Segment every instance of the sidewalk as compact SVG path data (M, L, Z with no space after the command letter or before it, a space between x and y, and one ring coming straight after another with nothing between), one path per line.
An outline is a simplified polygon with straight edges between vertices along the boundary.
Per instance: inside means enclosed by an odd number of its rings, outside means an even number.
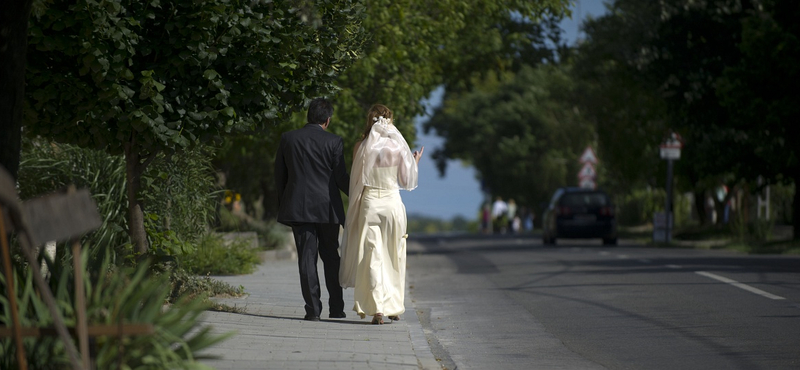
M370 325L370 317L362 319L352 311L353 289L344 290L346 319L328 319L327 298L322 271L322 261L318 263L322 289L323 313L321 322L309 322L302 319L305 314L299 282L296 258L292 253L271 253L252 275L215 277L234 286L243 286L249 295L242 298L222 298L215 301L244 309L242 313L206 312L203 317L203 324L211 326L214 333L238 332L235 336L201 353L220 357L202 363L221 370L260 369L413 369L438 370L442 368L432 354L413 306L412 297L407 294L405 298L406 312L401 316L402 320L381 325Z

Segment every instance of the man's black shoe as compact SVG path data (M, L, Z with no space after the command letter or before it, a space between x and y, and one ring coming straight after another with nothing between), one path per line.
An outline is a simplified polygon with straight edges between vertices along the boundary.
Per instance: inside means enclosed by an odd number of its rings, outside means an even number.
M343 312L339 312L337 313L331 313L329 316L329 318L346 318L346 314Z
M320 321L320 317L318 316L310 315L306 315L304 318L304 320L309 321Z

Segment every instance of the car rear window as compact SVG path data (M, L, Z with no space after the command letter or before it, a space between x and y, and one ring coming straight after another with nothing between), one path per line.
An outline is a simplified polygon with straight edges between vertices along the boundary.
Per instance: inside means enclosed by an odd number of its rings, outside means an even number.
M606 206L610 203L607 196L603 193L568 193L563 196L561 201L561 205L574 207L581 206Z

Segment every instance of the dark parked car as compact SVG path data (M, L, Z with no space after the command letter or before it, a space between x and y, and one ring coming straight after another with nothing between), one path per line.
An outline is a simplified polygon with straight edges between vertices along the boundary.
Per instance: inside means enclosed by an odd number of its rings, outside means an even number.
M572 187L558 189L554 194L548 206L543 215L543 244L555 244L557 238L602 238L603 244L612 245L617 243L617 227L614 207L609 196L604 191Z

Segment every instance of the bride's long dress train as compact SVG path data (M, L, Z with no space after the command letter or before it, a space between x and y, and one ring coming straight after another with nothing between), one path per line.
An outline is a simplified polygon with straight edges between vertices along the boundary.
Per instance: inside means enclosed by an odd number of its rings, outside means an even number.
M406 230L407 224L406 211L398 190L392 190L369 186L364 188L361 200L360 220L356 228L356 234L349 237L355 237L362 246L357 265L354 298L354 310L362 318L380 313L387 317L404 313L404 298L406 263ZM374 168L373 183L392 182L396 184L397 167Z

